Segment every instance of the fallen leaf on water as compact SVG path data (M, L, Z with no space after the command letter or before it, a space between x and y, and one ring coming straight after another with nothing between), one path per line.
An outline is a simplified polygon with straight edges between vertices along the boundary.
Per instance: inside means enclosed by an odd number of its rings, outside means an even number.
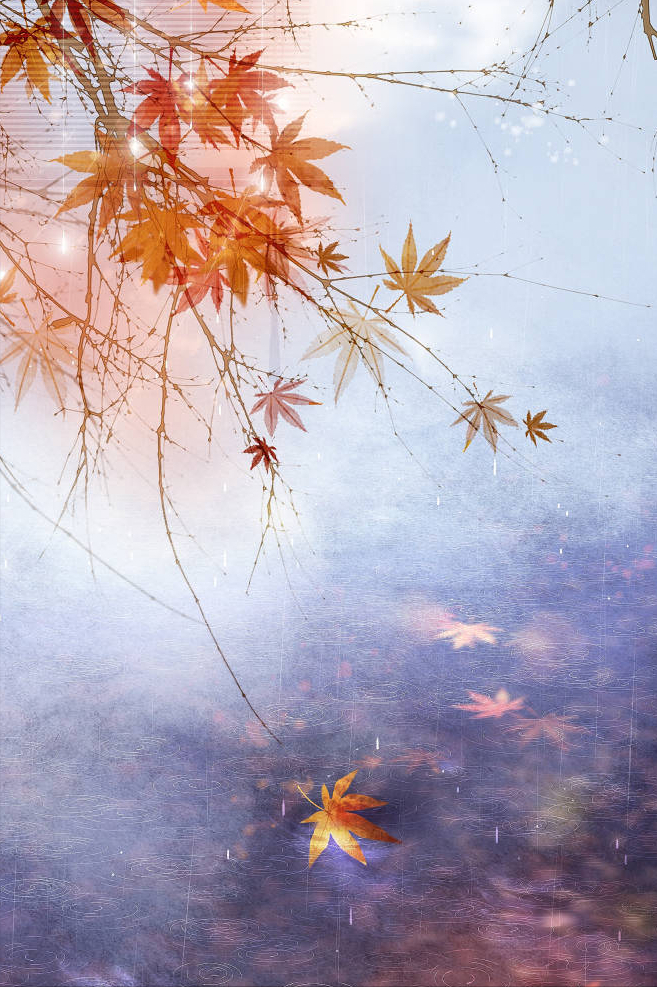
M453 649L458 650L464 647L470 647L480 642L495 644L497 640L493 632L498 632L502 629L483 623L476 623L470 624L457 621L448 622L447 627L435 636L435 639L451 639Z
M509 693L504 689L500 689L493 698L474 692L468 691L471 700L470 704L453 704L453 708L461 709L474 714L474 719L487 718L499 718L524 706L524 698L511 699Z
M388 803L368 796L357 794L345 794L357 773L357 769L336 781L331 797L325 784L322 788L322 799L324 808L314 813L302 822L315 824L315 829L311 838L309 852L309 866L311 867L327 846L331 837L344 852L366 866L367 862L356 837L365 838L384 842L397 843L401 842L354 811L381 806ZM307 800L313 802L302 792Z
M566 747L570 746L568 733L582 733L587 731L583 727L570 723L576 717L570 716L562 716L551 713L543 716L534 718L524 717L518 718L517 722L509 726L507 730L517 733L522 743L528 743L534 740L546 739Z

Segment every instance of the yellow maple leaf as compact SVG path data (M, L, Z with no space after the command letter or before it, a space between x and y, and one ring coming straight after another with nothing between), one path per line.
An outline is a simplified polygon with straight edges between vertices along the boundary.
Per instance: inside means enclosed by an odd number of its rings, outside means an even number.
M380 247L387 271L390 278L383 281L384 285L392 290L401 291L406 297L411 314L415 315L415 305L421 310L443 315L428 296L445 294L464 282L465 278L440 275L437 272L445 258L451 234L428 250L418 264L417 257L417 250L411 222L402 250L400 266Z
M357 769L336 781L331 797L325 784L322 788L323 810L302 791L303 796L320 810L301 822L315 824L315 829L311 838L309 852L309 867L311 867L328 845L331 837L344 852L366 866L367 862L356 837L392 843L401 842L365 818L357 814L359 810L386 805L388 803L368 796L357 794L345 794L350 786L358 770Z
M74 171L87 174L71 191L59 209L57 215L90 203L97 198L100 202L98 221L99 230L105 230L111 220L119 217L125 195L134 209L139 207L144 188L150 181L148 172L151 167L158 164L157 154L149 156L151 160L148 164L136 159L129 151L127 143L108 140L100 151L79 151L53 159Z

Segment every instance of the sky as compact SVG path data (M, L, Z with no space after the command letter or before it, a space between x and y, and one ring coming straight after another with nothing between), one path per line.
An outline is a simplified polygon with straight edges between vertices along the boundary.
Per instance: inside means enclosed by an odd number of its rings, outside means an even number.
M654 148L656 67L629 0L605 15L601 4L559 29L538 60L526 106L507 107L488 95L509 89L494 80L462 104L447 93L369 82L363 94L350 80L299 80L289 106L309 105L308 128L347 145L330 170L346 201L330 218L355 272L380 272L379 245L397 257L411 220L420 253L452 231L445 268L469 279L445 299L444 318L402 318L462 378L505 395L517 420L544 408L558 428L535 450L520 427L495 456L479 435L463 453L464 428L450 426L461 398L452 381L419 347L408 346L415 370L440 396L389 366L394 425L362 368L336 406L330 361L300 361L318 326L291 307L285 341L274 337L270 318L255 313L250 344L278 359L281 373L307 372L318 406L303 410L307 430L276 433L299 515L282 506L288 542L282 556L270 540L250 580L260 538L261 485L246 468L228 431L208 461L202 436L178 426L192 454L169 461L173 497L195 539L180 537L181 550L212 625L254 705L283 741L277 746L255 722L221 665L170 556L148 471L152 450L138 433L108 457L109 475L62 523L113 568L180 614L154 602L99 564L3 484L1 541L3 841L0 893L0 984L355 984L625 985L654 983L655 854L654 679L656 491L654 422L655 216ZM283 52L296 66L352 72L480 67L527 50L540 27L540 5L441 2L381 5L362 1L331 6L331 19L365 19L362 26L308 29ZM35 390L14 414L11 386L2 389L1 454L48 517L57 518L67 487L58 479L75 431ZM353 789L389 803L366 814L403 843L364 842L366 869L332 845L309 870L306 791L311 797L358 767ZM522 713L478 720L465 709L469 692L492 697L501 689L524 702ZM529 739L512 727L549 714L569 717L573 733ZM459 647L454 627L485 624L487 637ZM321 22L324 5L313 2L307 19ZM565 22L574 6L562 2L556 21ZM564 116L544 114L539 98Z

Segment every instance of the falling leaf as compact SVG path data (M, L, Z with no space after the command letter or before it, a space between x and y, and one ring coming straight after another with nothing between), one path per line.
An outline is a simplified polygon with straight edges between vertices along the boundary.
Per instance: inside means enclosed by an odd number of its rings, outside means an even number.
M341 273L344 268L341 262L348 259L346 255L337 252L338 240L324 247L320 242L317 253L317 266L323 270L325 275L329 277L331 272Z
M495 644L497 640L493 632L498 632L502 629L482 623L475 623L471 624L449 620L446 628L436 635L434 639L451 639L454 651L466 647L471 647L480 642Z
M349 311L335 310L330 313L336 325L319 334L301 358L308 359L324 356L337 350L339 351L334 372L334 389L336 402L355 374L360 358L381 388L384 386L384 368L382 347L388 347L405 356L407 352L398 344L391 334L389 324L381 317L376 315L368 317L361 314L353 302L349 302Z
M537 445L536 439L537 437L547 442L551 442L551 440L544 430L558 427L551 423L542 420L548 411L544 410L532 416L530 411L528 410L526 418L522 423L526 426L525 437L529 437L535 446Z
M474 719L489 718L500 718L508 713L523 708L525 699L521 698L511 700L509 693L504 689L500 689L493 698L476 692L468 691L471 700L470 704L453 704L453 708L461 709L474 714Z
M370 797L358 794L345 795L359 769L357 769L338 780L330 797L326 785L322 785L322 797L323 807L301 822L315 824L315 829L311 838L309 852L309 868L327 847L331 837L344 852L364 865L367 863L356 837L392 843L401 842L365 818L356 813L361 810L381 806L388 803Z
M263 168L270 184L275 175L280 194L294 215L301 219L301 205L299 191L299 183L316 192L344 201L328 176L315 165L310 163L310 159L321 159L347 147L339 143L321 138L309 138L296 140L304 122L305 114L287 125L279 135L275 124L271 131L271 150L269 154L255 159L250 168L252 172Z
M507 730L517 733L522 743L528 743L534 740L546 739L565 747L569 747L568 733L580 733L587 732L585 728L569 723L576 717L570 716L562 716L551 713L537 718L519 717L515 723L509 726Z
M253 458L250 468L252 471L262 460L267 471L271 470L274 463L278 463L278 458L275 451L276 447L268 445L265 440L256 436L253 444L248 447L244 450L244 454L251 454Z
M256 393L257 400L252 409L251 414L264 409L265 423L270 435L273 435L277 424L279 413L285 421L297 428L306 431L301 418L291 405L317 405L321 404L300 394L292 393L303 381L285 382L281 379L276 382L272 391Z
M463 451L467 450L477 431L482 430L484 438L496 452L499 433L498 424L517 427L517 423L507 411L499 407L500 403L509 399L509 395L492 396L493 392L489 391L481 401L472 400L462 403L465 409L452 424L452 426L462 422L468 423L465 446Z
M401 266L397 265L395 261L380 247L387 271L391 278L383 281L385 287L403 292L406 297L411 314L415 315L415 305L421 310L441 315L440 311L428 296L446 294L467 279L440 275L437 272L444 260L450 240L451 234L430 249L417 265L417 250L411 222L408 232L402 249Z

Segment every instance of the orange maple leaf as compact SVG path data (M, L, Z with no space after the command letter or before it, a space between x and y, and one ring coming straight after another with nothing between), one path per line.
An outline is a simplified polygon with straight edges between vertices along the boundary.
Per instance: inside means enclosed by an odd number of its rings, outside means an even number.
M471 700L470 704L453 704L453 708L461 709L474 714L474 719L487 718L499 718L524 706L524 698L511 699L509 693L504 689L500 689L493 698L476 692L468 691Z
M46 101L50 103L49 76L49 64L55 64L58 59L58 51L48 39L45 33L46 22L40 18L30 30L13 21L7 21L7 30L0 34L0 46L7 46L9 49L4 58L0 72L0 85L1 89L22 71L25 75L27 92L30 96L37 89Z
M344 852L364 865L368 864L356 837L392 843L402 843L356 812L388 803L368 796L357 794L345 795L359 769L357 769L336 781L331 797L325 784L322 788L323 810L302 792L305 798L319 810L301 822L315 824L315 829L311 838L309 852L309 867L311 867L328 845L331 837Z
M143 201L144 208L124 214L120 218L132 225L112 254L119 257L123 263L139 262L142 267L142 281L151 280L156 291L170 280L175 270L183 270L194 264L202 264L202 258L190 245L186 230L197 225L197 220L183 212L160 207L148 200Z
M287 125L280 134L274 124L271 128L271 150L269 154L255 159L251 166L251 172L263 169L270 186L275 176L280 194L294 215L301 219L301 206L299 188L300 183L316 192L344 201L331 180L320 168L310 163L310 159L321 159L347 147L339 143L321 138L309 138L297 140L305 118L305 114Z
M100 151L79 151L54 159L74 171L88 174L71 191L60 207L57 214L88 204L97 198L100 202L98 221L99 232L106 229L112 219L117 219L123 205L124 197L128 199L133 209L138 209L145 189L151 182L149 174L153 162L157 163L158 151L151 157L151 165L136 159L130 151L126 142L118 142L107 139Z

